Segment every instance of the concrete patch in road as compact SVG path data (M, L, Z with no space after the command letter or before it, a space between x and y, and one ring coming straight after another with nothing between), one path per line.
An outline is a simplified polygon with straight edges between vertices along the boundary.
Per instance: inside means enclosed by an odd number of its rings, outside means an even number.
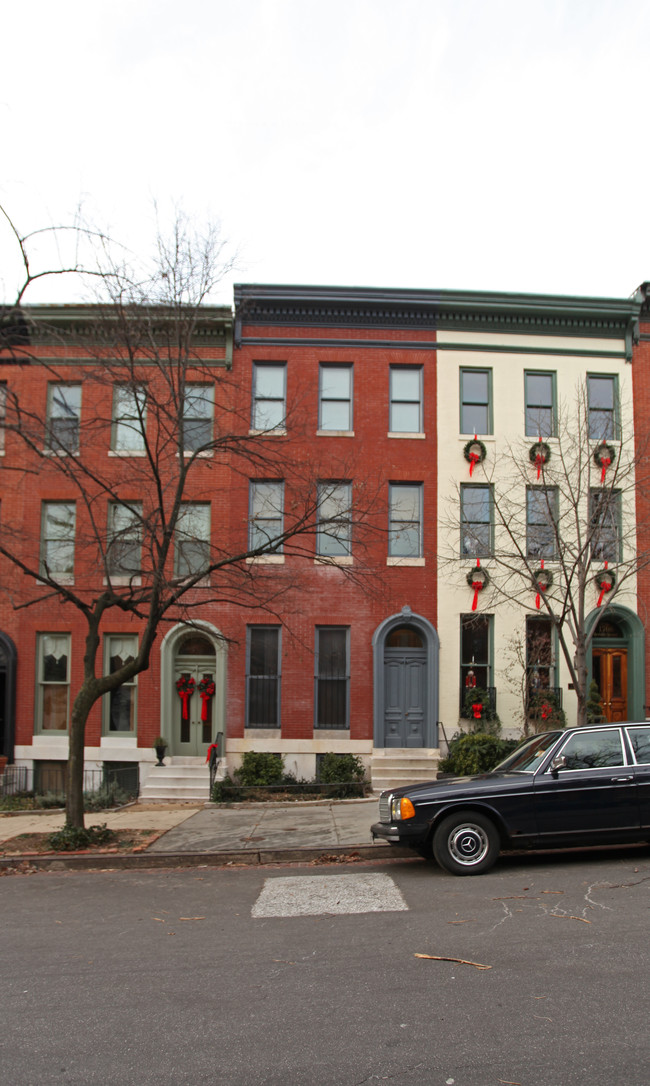
M368 874L357 873L348 875L291 876L266 879L259 896L251 911L252 917L287 917L332 914L351 914L392 911L407 911L408 907L401 893L390 876L383 874Z

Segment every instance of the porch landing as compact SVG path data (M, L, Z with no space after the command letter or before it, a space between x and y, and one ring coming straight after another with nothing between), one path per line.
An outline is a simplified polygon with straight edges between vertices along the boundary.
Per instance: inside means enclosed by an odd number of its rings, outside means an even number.
M379 792L386 789L430 781L436 778L440 755L440 748L375 748L372 753L371 770L373 792Z

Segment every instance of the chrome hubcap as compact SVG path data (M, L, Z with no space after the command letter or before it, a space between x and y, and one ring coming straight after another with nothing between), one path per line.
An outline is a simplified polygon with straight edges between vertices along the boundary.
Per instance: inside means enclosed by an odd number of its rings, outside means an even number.
M467 866L475 865L485 858L489 847L489 843L487 835L481 827L473 824L467 824L453 828L448 840L449 853L457 863Z

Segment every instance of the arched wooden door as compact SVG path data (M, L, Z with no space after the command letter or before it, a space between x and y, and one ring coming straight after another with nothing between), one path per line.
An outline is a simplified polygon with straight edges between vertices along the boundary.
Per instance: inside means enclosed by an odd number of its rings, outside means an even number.
M626 648L593 648L593 677L598 686L605 719L608 723L627 720L627 670L628 656Z

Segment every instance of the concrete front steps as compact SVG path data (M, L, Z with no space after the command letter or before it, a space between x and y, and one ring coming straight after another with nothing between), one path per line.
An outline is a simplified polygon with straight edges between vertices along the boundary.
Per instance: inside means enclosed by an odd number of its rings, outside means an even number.
M372 755L371 766L371 776L373 791L380 792L386 789L430 781L436 778L440 755L439 748L430 749L420 748L375 748Z
M140 801L190 801L207 802L210 797L210 781L209 768L204 758L178 757L164 758L165 765L152 767L140 791ZM223 775L219 766L218 777Z

